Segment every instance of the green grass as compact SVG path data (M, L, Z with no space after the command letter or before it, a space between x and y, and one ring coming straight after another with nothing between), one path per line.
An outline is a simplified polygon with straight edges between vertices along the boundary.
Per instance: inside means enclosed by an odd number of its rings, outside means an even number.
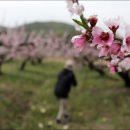
M56 99L53 94L53 91L57 76L57 75L64 65L60 62L53 62L49 61L44 63L41 65L33 66L30 64L27 65L25 72L19 72L18 69L21 62L16 62L5 64L3 68L4 75L0 77L0 129L11 129L22 130L31 129L36 130L40 129L57 130L65 129L65 125L57 125L55 122L55 118L57 114L58 107L58 103ZM70 96L69 105L69 111L71 115L72 121L67 124L69 130L82 129L103 129L130 129L130 93L124 89L124 85L122 81L118 76L114 75L107 74L107 76L101 77L95 71L91 71L87 68L76 68L75 70L76 76L78 80L78 86L72 89ZM39 122L43 124L43 129L38 126ZM45 108L46 112L40 112Z

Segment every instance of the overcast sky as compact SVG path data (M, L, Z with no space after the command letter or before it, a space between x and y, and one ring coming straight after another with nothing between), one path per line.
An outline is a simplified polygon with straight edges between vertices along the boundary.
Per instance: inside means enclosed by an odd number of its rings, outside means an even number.
M65 1L0 1L0 24L8 26L13 26L17 24L28 23L28 22L39 21L59 21L63 22L72 23L72 21L69 13L67 10ZM130 1L81 1L85 6L86 11L85 12L86 16L88 16L94 14L98 14L99 18L104 19L104 18L120 16L124 18L124 20L128 23L130 23L130 14L129 16L130 8Z

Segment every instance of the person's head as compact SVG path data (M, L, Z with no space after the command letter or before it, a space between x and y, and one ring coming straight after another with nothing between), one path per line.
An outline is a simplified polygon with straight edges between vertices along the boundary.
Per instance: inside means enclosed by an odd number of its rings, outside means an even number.
M73 69L73 66L74 64L72 60L67 60L65 63L65 68L71 70Z

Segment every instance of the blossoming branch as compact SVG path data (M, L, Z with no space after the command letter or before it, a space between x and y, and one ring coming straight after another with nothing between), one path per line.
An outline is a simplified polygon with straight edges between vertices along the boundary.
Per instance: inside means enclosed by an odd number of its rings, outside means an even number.
M108 31L106 31L101 27L97 26L98 19L97 15L93 15L88 17L85 17L83 13L84 13L85 9L83 5L78 2L80 1L76 0L66 0L68 9L71 14L72 17L75 16L77 17L72 19L75 23L77 28L78 25L81 33L81 34L72 37L71 41L76 48L77 48L81 51L84 49L87 44L90 44L91 47L95 47L98 51L99 53L99 57L109 60L109 62L108 66L111 72L114 73L124 71L126 71L130 69L130 27L129 25L125 25L123 38L122 38L117 35L117 31L119 31L121 21L119 17L111 19L108 19L108 20L104 22L108 29Z

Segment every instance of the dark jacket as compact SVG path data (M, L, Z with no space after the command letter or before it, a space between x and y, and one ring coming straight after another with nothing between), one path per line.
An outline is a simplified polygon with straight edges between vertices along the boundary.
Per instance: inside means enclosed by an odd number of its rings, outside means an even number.
M68 95L70 91L72 86L76 86L77 84L77 82L74 74L73 71L72 71L68 69L63 69L63 71L61 71L61 72L58 76L58 80L56 84L54 92L56 97L59 98L68 98Z

